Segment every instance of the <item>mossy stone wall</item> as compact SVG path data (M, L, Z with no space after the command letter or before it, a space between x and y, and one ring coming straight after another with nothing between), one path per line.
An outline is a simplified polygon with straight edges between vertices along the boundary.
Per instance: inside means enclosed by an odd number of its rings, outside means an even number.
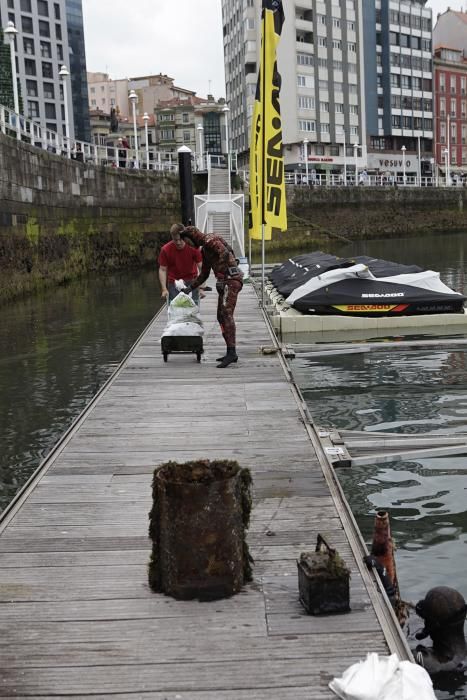
M91 271L154 264L161 246L168 238L168 230L173 222L180 219L180 204L178 176L146 173L142 171L123 171L81 163L48 153L0 134L0 303L19 294L36 290L47 284L61 282Z

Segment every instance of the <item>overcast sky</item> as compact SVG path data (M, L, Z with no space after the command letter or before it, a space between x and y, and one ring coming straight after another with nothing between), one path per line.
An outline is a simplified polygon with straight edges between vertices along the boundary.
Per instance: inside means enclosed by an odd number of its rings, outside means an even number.
M221 0L83 0L83 6L87 70L107 72L113 79L162 73L174 78L176 86L196 91L199 96L204 97L210 92L216 98L225 97Z
M83 0L87 66L88 70L108 72L113 79L163 73L175 79L176 85L195 91L201 98L211 92L215 98L225 97L222 34L221 0ZM427 4L432 7L435 21L437 12L444 12L449 5L454 10L467 9L467 0L429 0ZM283 9L287 10L287 0L285 0Z

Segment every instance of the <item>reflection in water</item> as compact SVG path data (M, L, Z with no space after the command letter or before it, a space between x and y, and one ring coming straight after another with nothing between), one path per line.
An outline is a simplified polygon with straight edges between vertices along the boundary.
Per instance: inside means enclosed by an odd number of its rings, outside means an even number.
M0 434L3 438L0 456L0 511L37 467L59 438L113 371L160 306L160 293L155 272L139 271L79 280L67 286L55 288L41 295L16 302L0 309Z
M454 343L441 349L392 350L306 359L306 355L298 355L292 366L295 378L300 385L316 424L346 429L408 433L467 432L467 349ZM397 546L396 556L399 581L403 598L414 602L424 597L429 588L440 585L447 585L457 589L466 597L467 493L467 454L449 457L405 460L392 463L339 470L338 475L365 540L371 542L375 512L381 509L390 511L392 532ZM466 293L466 264L464 260L463 235L439 235L420 240L416 239L360 242L350 245L334 247L329 251L342 256L368 255L439 271L443 282L460 292ZM442 700L467 698L467 683L464 674L448 674L434 679L436 694ZM417 617L408 624L410 638L423 624Z

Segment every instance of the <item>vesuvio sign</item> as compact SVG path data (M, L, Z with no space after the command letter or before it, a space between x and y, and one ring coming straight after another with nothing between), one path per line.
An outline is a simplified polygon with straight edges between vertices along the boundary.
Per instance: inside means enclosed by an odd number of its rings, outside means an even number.
M314 162L333 162L334 159L331 157L311 156L309 156L308 159L309 161Z
M404 160L401 154L398 153L384 154L367 153L367 157L368 169L375 170L382 172L386 172L401 173L404 168ZM405 167L406 173L418 171L418 156L411 154L405 157Z

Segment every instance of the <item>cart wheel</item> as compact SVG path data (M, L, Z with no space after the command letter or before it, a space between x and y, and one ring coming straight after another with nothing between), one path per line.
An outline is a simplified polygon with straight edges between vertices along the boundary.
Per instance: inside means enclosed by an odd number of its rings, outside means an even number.
M200 363L201 361L201 354L199 351L197 354L197 362Z
M167 362L168 360L168 353L166 352L163 353L164 362Z

